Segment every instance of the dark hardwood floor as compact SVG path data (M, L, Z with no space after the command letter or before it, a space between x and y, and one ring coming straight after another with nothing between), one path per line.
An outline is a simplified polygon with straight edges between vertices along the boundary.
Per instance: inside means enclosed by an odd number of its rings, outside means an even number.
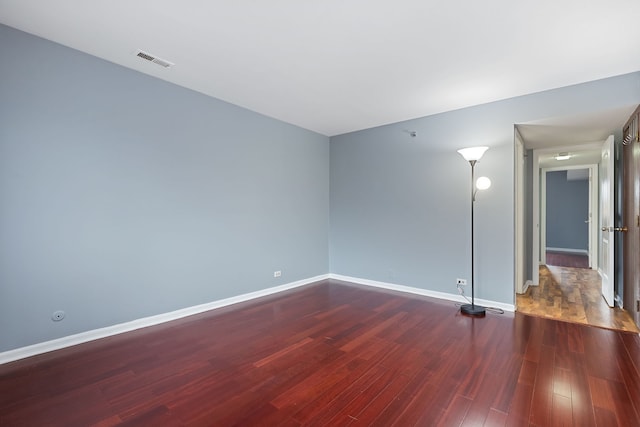
M640 335L509 313L502 315L490 313L484 318L465 317L449 302L344 284L336 281L326 281L299 289L0 366L0 426L158 425L247 426L262 425L441 426L554 426L640 426Z
M545 252L546 259L546 263L547 265L563 267L579 268L588 269L589 267L589 259L588 255L561 252L547 251Z

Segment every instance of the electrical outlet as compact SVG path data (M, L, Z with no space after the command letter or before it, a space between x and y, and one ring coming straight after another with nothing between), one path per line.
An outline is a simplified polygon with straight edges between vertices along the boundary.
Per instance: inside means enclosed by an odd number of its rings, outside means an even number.
M281 277L282 273L280 270L273 272L273 277L276 278Z
M466 279L462 279L458 278L457 281L457 285L460 286L466 286L467 284L467 283Z

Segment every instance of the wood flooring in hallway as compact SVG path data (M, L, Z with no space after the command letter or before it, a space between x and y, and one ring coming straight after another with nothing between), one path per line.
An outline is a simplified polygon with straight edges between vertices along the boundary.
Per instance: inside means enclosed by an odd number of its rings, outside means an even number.
M540 286L530 286L524 295L517 295L516 302L518 312L525 314L584 324L594 326L633 332L640 332L630 316L626 311L619 308L609 308L601 294L601 283L599 275L595 270L580 268L549 266L540 266Z
M569 267L578 268L589 268L589 256L587 255L571 253L567 253L551 251L547 250L545 256L546 254L546 264L553 266Z

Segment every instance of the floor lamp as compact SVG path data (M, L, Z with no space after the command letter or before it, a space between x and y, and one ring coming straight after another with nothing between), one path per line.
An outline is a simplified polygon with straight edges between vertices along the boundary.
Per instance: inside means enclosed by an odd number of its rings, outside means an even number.
M461 149L457 151L471 164L471 304L465 304L460 307L461 313L474 316L484 316L486 313L486 308L475 304L474 279L475 274L474 267L474 207L477 191L486 189L490 187L491 181L486 177L480 177L475 183L474 169L476 164L482 157L488 147L474 147Z

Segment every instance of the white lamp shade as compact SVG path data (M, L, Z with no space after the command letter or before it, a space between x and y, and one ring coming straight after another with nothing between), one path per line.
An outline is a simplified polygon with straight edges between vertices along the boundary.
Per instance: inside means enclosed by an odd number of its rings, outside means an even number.
M490 147L483 146L479 147L464 148L456 151L463 156L465 160L470 161L476 161L480 160L485 152Z
M487 177L482 176L484 177L479 177L476 182L476 188L479 190L485 190L491 187L491 180Z

